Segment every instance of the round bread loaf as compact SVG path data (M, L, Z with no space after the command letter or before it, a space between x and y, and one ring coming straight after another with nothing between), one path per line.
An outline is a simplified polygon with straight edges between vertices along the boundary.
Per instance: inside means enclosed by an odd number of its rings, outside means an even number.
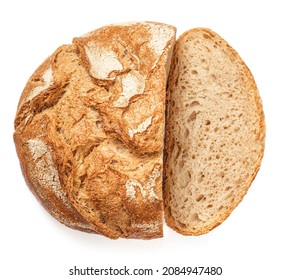
M23 173L28 186L50 214L67 226L84 231L98 233L111 238L157 238L163 235L163 207L166 223L172 228L183 235L197 235L207 233L225 220L240 202L247 192L259 169L264 154L265 136L265 122L261 100L252 74L237 52L220 36L209 29L197 28L184 33L175 44L172 58L172 51L175 39L175 28L165 24L150 22L138 22L104 27L74 39L72 44L61 46L36 70L29 80L21 96L15 120L14 138Z
M175 28L165 24L149 22L138 22L104 27L74 39L72 44L59 47L32 75L23 91L16 114L14 139L23 174L30 189L51 215L69 227L85 231L99 233L111 238L154 238L162 236L163 207L162 192L162 177L165 98L167 75L175 34Z

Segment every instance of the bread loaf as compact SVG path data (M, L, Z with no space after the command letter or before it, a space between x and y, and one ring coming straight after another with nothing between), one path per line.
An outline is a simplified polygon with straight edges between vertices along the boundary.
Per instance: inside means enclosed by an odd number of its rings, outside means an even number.
M265 128L264 117L261 102L255 82L251 73L237 53L220 36L208 29L198 28L184 33L176 42L173 55L172 66L168 84L166 128L164 200L165 206L165 215L167 224L178 232L187 235L197 235L206 233L224 221L243 198L251 184L260 166L264 150Z
M175 28L165 24L150 22L138 22L104 27L74 39L72 44L59 47L35 72L28 81L20 100L15 120L15 130L14 137L17 151L24 176L29 187L51 215L67 226L81 230L99 233L111 238L153 238L162 236L163 207L162 192L164 121L166 84L170 58L175 36Z
M209 29L197 28L184 33L175 44L174 53L175 28L166 24L150 22L137 22L106 26L74 39L72 44L61 46L36 70L27 83L21 96L16 114L14 139L23 174L30 189L50 214L62 223L74 229L101 234L110 238L157 238L163 235L163 213L168 225L181 234L196 235L207 233L226 219L243 198L259 170L264 151L265 131L264 115L260 98L253 76L238 54L218 35Z

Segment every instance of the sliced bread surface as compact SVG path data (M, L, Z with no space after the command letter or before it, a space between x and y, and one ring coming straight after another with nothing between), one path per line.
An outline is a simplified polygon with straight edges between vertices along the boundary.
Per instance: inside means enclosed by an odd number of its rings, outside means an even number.
M250 71L238 54L225 40L211 30L202 28L196 28L184 33L177 41L174 50L168 85L167 102L164 183L165 218L168 225L178 232L187 235L198 235L206 233L224 221L243 198L249 188L259 169L264 151L265 129L264 115L260 98L254 79Z

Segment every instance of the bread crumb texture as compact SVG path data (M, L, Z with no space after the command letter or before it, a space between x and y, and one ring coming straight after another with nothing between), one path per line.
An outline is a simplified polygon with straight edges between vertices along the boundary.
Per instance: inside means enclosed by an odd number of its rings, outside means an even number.
M29 187L44 206L53 216L66 225L77 229L99 233L111 238L153 238L162 236L162 169L165 98L168 64L175 37L175 28L164 24L149 22L143 22L123 25L112 25L101 28L74 39L72 44L59 47L35 72L28 81L20 99L16 116L14 138L23 173Z
M164 191L166 221L174 230L187 235L196 235L208 232L225 220L242 199L250 186L260 166L264 151L265 129L264 117L260 98L252 74L237 53L219 36L210 30L206 29L194 29L183 34L176 43L173 56L172 67L169 79L167 105L165 172L165 184Z

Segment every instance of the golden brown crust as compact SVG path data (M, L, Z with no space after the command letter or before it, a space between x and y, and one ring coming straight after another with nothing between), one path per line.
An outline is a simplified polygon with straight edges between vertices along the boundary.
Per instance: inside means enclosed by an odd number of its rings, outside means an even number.
M14 139L23 174L26 180L26 182L31 191L50 214L64 224L72 228L88 232L93 232L94 230L73 206L71 202L68 199L58 176L57 167L53 158L52 157L58 155L52 152L52 147L47 144L51 141L46 131L46 126L49 125L49 119L47 116L43 116L40 120L34 122L33 130L27 130L21 133L14 132ZM39 154L32 153L31 149L40 144Z
M260 167L264 152L265 130L265 126L264 115L261 100L253 76L248 68L235 50L231 48L225 40L211 30L203 28L196 28L186 32L177 40L172 57L172 66L169 78L167 103L166 130L166 139L164 160L165 164L164 171L164 190L165 218L168 225L176 231L185 235L196 235L205 234L222 223L231 213L240 202L246 194ZM176 142L179 141L183 142L175 132L175 127L183 125L181 123L175 124L175 114L182 114L178 105L173 103L174 98L172 96L179 85L183 79L184 69L180 68L180 60L186 59L182 54L181 50L186 48L185 41L195 42L199 35L204 38L200 40L210 40L216 45L215 47L221 49L233 63L233 67L240 69L240 76L243 80L242 84L246 85L248 93L244 93L253 99L255 109L258 120L258 131L255 132L257 136L256 141L260 147L257 155L257 160L254 164L252 172L248 177L244 179L246 183L243 188L237 185L236 188L241 190L239 194L234 198L232 202L221 214L217 214L214 218L209 218L213 222L206 222L206 226L194 226L194 220L200 217L195 214L194 218L193 225L187 225L176 217L177 213L173 216L172 209L177 212L176 209L183 205L177 205L172 203L172 197L174 178L171 169L174 162L170 159L173 155L173 150ZM193 189L191 193L195 193L195 185L197 185L192 178ZM190 68L191 57L187 59ZM187 149L182 144L180 150ZM198 136L197 139L192 139L192 142L198 141ZM179 187L175 182L176 188L182 188L180 185ZM193 83L193 92L196 89ZM193 69L193 74L198 74ZM192 165L196 161L192 159ZM214 206L210 203L209 207ZM177 179L178 175L175 178Z
M14 138L23 173L29 187L44 206L54 217L68 226L83 230L96 232L112 238L154 238L162 236L162 158L163 146L165 94L167 71L166 66L174 42L175 28L164 24L145 22L119 26L108 26L74 39L72 45L61 46L39 67L29 80L21 96L16 117Z

